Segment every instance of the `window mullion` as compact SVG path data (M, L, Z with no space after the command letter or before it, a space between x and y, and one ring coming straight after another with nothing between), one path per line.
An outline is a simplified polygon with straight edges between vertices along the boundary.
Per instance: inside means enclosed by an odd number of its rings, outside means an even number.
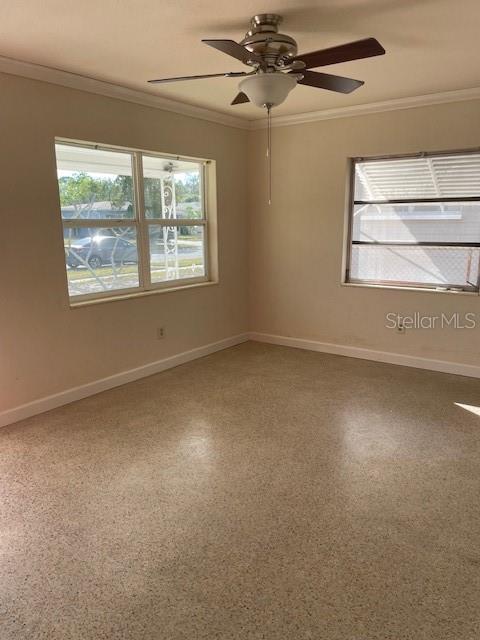
M208 186L207 177L208 179L207 165L203 164L201 171L201 191L202 217L205 222L203 226L203 255L204 271L206 279L210 278L211 269L210 258L209 235L209 226L207 223L208 199Z
M151 288L150 261L148 225L146 224L144 194L143 169L142 152L134 152L134 169L133 173L134 177L135 193L138 230L137 240L139 257L139 271L140 285L145 289Z
M88 228L91 227L109 228L116 227L129 227L134 226L136 220L130 219L100 219L96 218L88 219L84 218L78 219L72 218L74 219L63 219L62 222L63 226L67 228L84 227Z
M145 219L144 222L146 226L159 226L168 227L191 226L204 226L208 223L206 219L180 218L161 218L155 219Z

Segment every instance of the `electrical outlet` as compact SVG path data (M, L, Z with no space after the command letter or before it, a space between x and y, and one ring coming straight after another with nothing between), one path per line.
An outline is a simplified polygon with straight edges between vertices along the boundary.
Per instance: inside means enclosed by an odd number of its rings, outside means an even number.
M165 338L165 327L162 326L157 328L157 339L160 340Z

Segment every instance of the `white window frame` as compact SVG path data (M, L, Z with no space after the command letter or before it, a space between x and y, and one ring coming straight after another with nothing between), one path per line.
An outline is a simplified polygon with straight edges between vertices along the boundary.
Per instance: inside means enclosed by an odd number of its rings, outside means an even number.
M62 228L97 227L136 228L139 285L134 287L106 290L93 293L70 296L68 289L68 278L65 266L67 290L71 307L78 306L92 302L102 302L177 290L183 288L218 283L216 245L216 165L214 160L172 154L149 150L56 137L54 143L88 149L128 153L132 160L132 170L134 218L76 219L64 219L60 210ZM143 156L195 163L201 165L201 186L202 218L147 218L145 214L144 195ZM190 278L173 279L155 283L151 281L150 263L149 226L174 227L199 226L203 228L204 275Z
M350 274L351 256L353 244L393 244L379 242L371 243L353 240L354 205L371 204L408 204L414 202L418 204L426 203L473 202L480 202L480 197L436 198L423 198L391 200L375 200L361 201L355 199L355 184L356 166L359 162L364 163L372 161L386 161L444 156L479 154L480 148L465 149L445 151L363 157L353 157L349 159L348 192L346 218L347 231L345 235L345 244L342 285L376 288L393 289L474 295L480 295L480 268L479 272L479 278L476 286L462 287L455 285L440 285L426 284L409 281L399 281L364 279L351 278ZM432 242L419 242L410 244L418 246L463 246L480 247L480 243ZM452 216L448 219L458 219L462 216ZM397 243L405 245L409 243Z

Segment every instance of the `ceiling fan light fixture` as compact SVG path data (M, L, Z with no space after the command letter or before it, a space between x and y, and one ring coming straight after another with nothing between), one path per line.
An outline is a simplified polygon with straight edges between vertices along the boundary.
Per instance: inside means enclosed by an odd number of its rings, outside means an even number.
M272 196L271 109L283 103L292 89L298 84L345 94L350 93L363 85L362 81L335 75L312 71L316 68L385 54L385 50L377 40L371 37L341 45L302 54L298 54L297 43L291 36L277 32L283 17L276 14L258 14L252 18L250 28L240 43L227 39L202 39L203 43L253 68L249 73L242 71L158 79L148 81L156 84L176 81L206 79L223 76L228 77L246 76L239 84L239 91L230 105L238 105L250 102L256 106L267 109L267 146L269 205Z
M247 95L250 101L257 106L262 107L268 106L272 107L280 105L287 97L289 93L297 84L297 80L294 75L286 74L279 72L273 73L259 73L245 78L239 84L239 90Z

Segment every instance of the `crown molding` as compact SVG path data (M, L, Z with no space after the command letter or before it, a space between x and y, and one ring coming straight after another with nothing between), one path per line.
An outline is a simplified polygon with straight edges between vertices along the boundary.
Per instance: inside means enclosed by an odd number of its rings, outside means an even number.
M480 87L451 91L397 99L379 102L304 113L284 116L274 116L271 121L272 127L288 126L325 120L343 118L419 107L480 99ZM250 121L249 129L254 130L267 128L267 118Z
M245 129L250 129L250 121L213 110L188 104L115 84L81 75L68 72L58 69L30 63L6 57L0 56L0 72L32 79L121 100L167 111L236 128Z
M232 127L248 130L263 129L267 127L267 118L251 120L229 115L215 110L192 105L133 89L124 86L53 68L0 56L0 72L28 78L150 107ZM480 99L480 87L450 91L384 101L282 116L272 116L272 127L289 126L325 120L350 117L419 107Z

